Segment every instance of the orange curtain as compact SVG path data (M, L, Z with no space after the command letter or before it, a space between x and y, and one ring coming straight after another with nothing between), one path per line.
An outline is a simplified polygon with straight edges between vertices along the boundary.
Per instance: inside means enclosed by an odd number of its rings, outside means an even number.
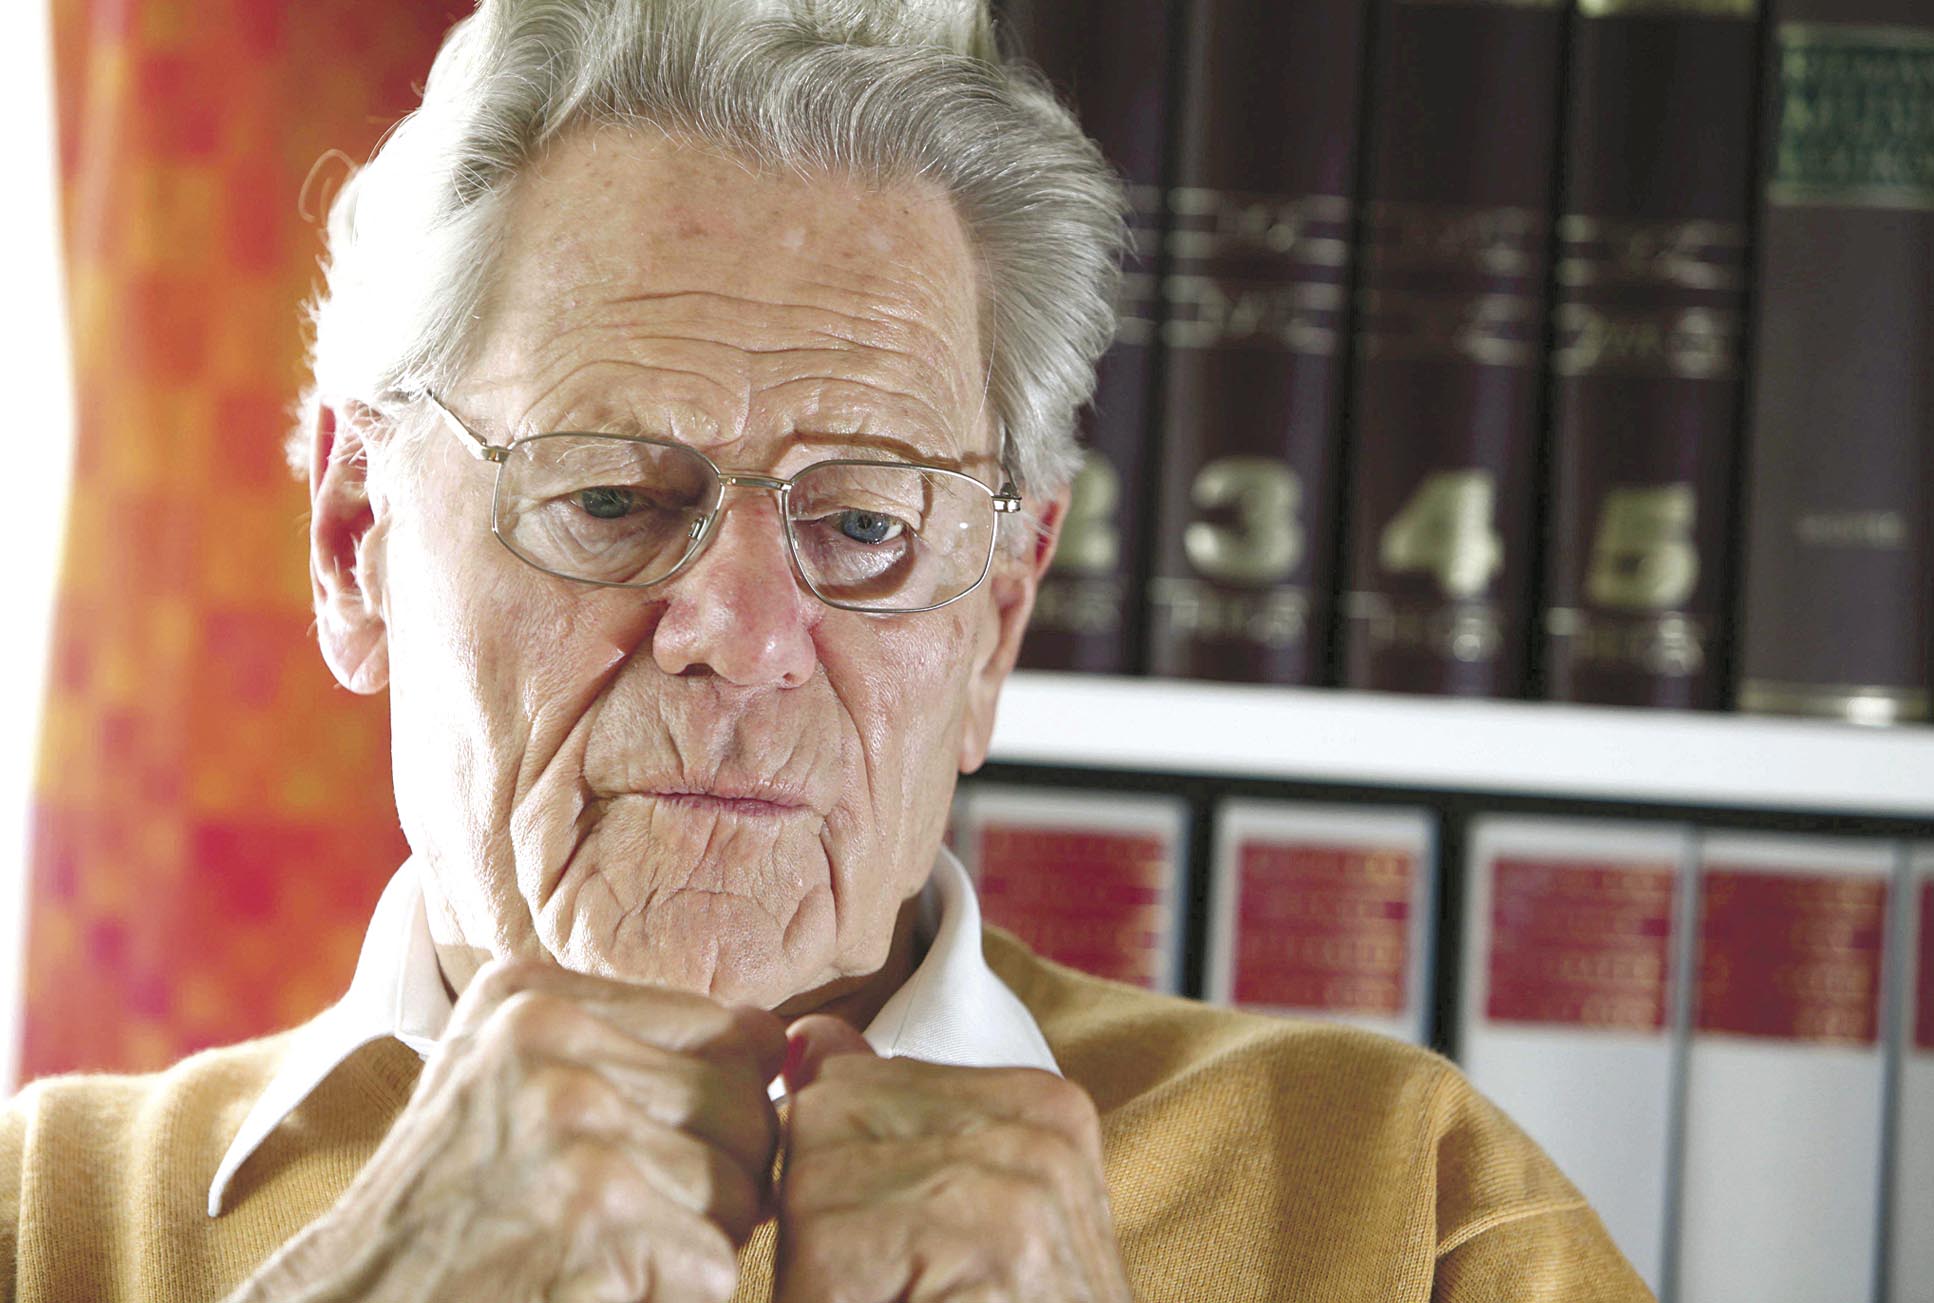
M291 1025L333 1001L348 980L369 908L405 850L391 801L385 704L337 689L312 639L306 556L306 486L284 469L280 446L302 377L301 300L317 275L318 227L302 213L305 179L327 150L365 158L387 125L410 107L441 32L466 9L462 0L54 0L55 50L78 432L32 827L22 1078L73 1069L152 1070L194 1049ZM310 184L312 213L340 165Z

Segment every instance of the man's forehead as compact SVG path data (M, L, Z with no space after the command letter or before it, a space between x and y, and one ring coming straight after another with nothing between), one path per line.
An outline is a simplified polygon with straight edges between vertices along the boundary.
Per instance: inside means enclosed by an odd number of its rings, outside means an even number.
M974 260L963 228L944 192L917 180L876 188L849 177L762 170L711 147L669 139L654 131L608 128L560 140L518 183L512 195L497 286L502 307L558 313L627 301L644 305L696 292L837 311L889 321L913 320L931 329L975 333L978 307Z

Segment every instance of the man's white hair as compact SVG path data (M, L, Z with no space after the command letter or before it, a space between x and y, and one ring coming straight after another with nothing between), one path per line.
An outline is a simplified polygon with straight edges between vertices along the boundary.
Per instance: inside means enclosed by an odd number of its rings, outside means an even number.
M1013 471L1029 493L1052 493L1068 482L1077 459L1072 418L1092 391L1094 364L1112 338L1124 205L1119 183L1069 113L1026 66L1002 57L984 0L480 0L477 12L452 27L431 68L422 103L338 192L328 212L325 278L313 302L312 384L302 406L305 428L319 406L381 405L384 394L452 388L501 246L507 192L522 170L564 132L593 125L648 125L707 143L755 164L809 176L837 173L881 183L920 178L950 194L980 264L990 412L1008 439ZM291 461L307 465L307 428L291 441Z

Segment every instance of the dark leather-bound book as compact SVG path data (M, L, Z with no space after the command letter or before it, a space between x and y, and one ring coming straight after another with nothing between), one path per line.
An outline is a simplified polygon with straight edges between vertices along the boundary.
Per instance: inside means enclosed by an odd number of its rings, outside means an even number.
M1197 0L1189 14L1175 187L1169 192L1168 257L1164 279L1166 380L1154 565L1149 591L1149 669L1156 674L1240 681L1306 683L1322 675L1334 586L1334 475L1349 276L1363 41L1369 0Z
M1747 711L1817 715L1875 724L1929 719L1934 645L1934 4L1927 0L1776 0L1769 75L1769 155L1759 242L1759 304L1748 454L1748 524L1738 706Z
M1079 420L1085 453L1052 569L1041 585L1019 662L1026 668L1138 673L1148 528L1144 504L1155 430L1152 405L1158 364L1159 300L1156 276L1167 152L1174 11L1172 0L1006 0L1000 7L1012 42L1047 75L1130 186L1134 248L1127 259L1120 303L1121 327L1115 345L1099 364L1094 400Z
M1486 696L1514 696L1522 690L1527 647L1537 438L1542 411L1542 363L1564 10L1557 0L1380 0L1369 84L1372 105L1348 437L1351 444L1342 678L1351 687Z
M1732 592L1730 554L1734 519L1753 130L1757 115L1758 0L1583 0L1571 25L1562 196L1557 236L1550 428L1553 489L1543 596L1544 694L1555 700L1685 708L1719 707Z

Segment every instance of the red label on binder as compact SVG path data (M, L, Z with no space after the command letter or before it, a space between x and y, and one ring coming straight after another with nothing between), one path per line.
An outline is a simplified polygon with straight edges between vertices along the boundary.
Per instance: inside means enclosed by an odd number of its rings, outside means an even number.
M1238 1005L1338 1013L1397 1015L1407 1004L1411 902L1417 858L1406 850L1368 846L1331 846L1253 841L1239 847L1233 943L1232 998Z
M1711 867L1703 875L1696 1027L1703 1031L1802 1041L1872 1044L1877 1040L1881 959L1888 886L1885 877L1789 874Z
M1502 857L1493 862L1486 1015L1496 1021L1573 1025L1656 1031L1666 1026L1675 873L1669 868L1623 862Z
M1172 853L1164 838L1151 834L1114 833L1084 828L1051 828L988 822L980 827L979 896L986 919L1011 931L1037 954L1095 975L1152 988L1169 985L1175 922L1171 914L1167 885L1173 872Z
M1919 932L1916 962L1914 1043L1918 1050L1934 1051L1934 878L1921 883Z

